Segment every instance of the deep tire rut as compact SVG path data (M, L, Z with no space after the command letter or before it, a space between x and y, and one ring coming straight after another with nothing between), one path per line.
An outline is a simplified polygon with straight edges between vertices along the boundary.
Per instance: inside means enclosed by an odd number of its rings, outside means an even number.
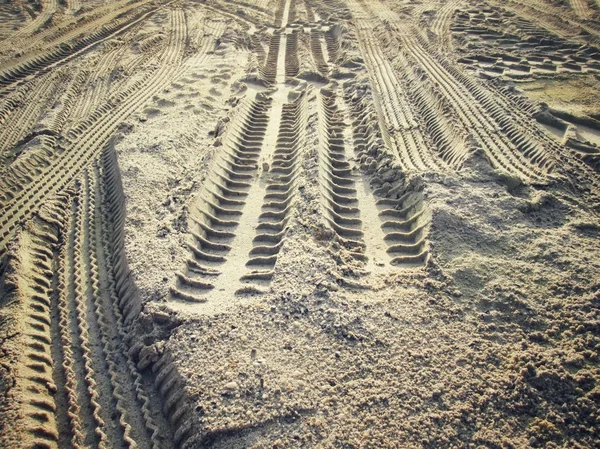
M20 280L14 295L23 306L23 332L19 343L23 346L24 369L18 371L17 380L22 392L23 426L33 447L98 447L102 448L171 447L158 432L157 420L164 420L156 406L150 404L147 388L125 343L125 335L139 309L128 285L127 272L123 270L122 249L122 209L120 184L114 172L118 169L114 155L107 149L98 165L87 171L52 204L45 207L41 213L21 235L22 251L33 263L14 266Z

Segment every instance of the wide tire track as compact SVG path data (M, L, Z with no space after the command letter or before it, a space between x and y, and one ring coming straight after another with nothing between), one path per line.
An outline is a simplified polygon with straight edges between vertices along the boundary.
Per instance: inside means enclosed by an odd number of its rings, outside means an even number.
M292 213L297 186L300 156L306 144L306 127L307 123L306 92L294 101L283 105L280 126L271 166L269 168L264 197L252 249L249 253L246 265L249 271L241 277L240 281L246 284L251 282L258 286L250 288L246 285L240 291L254 292L260 287L264 287L272 279L278 255L284 241L290 215Z
M427 238L431 217L422 193L408 189L403 183L396 183L403 176L393 169L386 173L386 181L389 185L384 184L377 188L373 188L367 179L363 179L362 186L365 195L361 200L361 213L365 212L370 222L365 224L365 229L372 228L366 233L367 253L373 258L382 259L387 263L399 266L410 267L426 265L429 255L429 249ZM385 146L379 130L373 126L376 113L365 99L353 96L353 92L348 90L346 97L350 115L355 118L352 123L352 138L355 155L362 169L362 179L374 174L377 166L376 158L381 157L381 150ZM388 258L383 258L374 250L384 243ZM381 230L374 230L372 226L379 226ZM392 187L391 182L398 184Z
M352 251L353 256L360 260L365 260L364 252L365 246L363 238L362 223L358 206L357 193L351 167L347 159L345 145L343 139L343 130L344 126L336 106L333 92L323 89L318 95L319 139L319 167L321 182L322 204L324 211L324 217L331 227Z
M191 230L194 242L189 245L192 256L187 262L186 272L178 275L176 286L171 291L173 298L190 302L206 302L205 294L214 288L215 279L221 274L221 266L227 262L227 255L231 250L230 242L235 238L237 229L246 204L246 199L258 170L258 162L267 126L270 99L258 98L242 105L235 119L230 126L224 143L224 147L217 158L211 171L207 185L199 195L190 212L190 220L194 223Z

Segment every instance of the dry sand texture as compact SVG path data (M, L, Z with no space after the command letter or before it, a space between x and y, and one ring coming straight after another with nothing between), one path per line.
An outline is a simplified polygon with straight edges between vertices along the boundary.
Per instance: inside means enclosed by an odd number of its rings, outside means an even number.
M596 0L221 0L189 1L7 0L0 5L0 448L495 448L600 448L600 2Z

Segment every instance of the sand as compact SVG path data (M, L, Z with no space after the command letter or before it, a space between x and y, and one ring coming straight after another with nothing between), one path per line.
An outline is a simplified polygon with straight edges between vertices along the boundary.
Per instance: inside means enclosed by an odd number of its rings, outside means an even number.
M600 148L600 4L594 0L438 1L307 0L58 2L49 1L0 4L0 448L591 448L600 446Z

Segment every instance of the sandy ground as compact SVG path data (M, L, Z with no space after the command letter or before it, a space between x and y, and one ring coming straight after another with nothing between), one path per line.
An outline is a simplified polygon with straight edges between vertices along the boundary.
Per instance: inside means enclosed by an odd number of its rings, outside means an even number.
M404 2L351 0L146 1L13 1L0 5L0 447L31 448L600 448L600 112L600 6L595 0L443 1Z

